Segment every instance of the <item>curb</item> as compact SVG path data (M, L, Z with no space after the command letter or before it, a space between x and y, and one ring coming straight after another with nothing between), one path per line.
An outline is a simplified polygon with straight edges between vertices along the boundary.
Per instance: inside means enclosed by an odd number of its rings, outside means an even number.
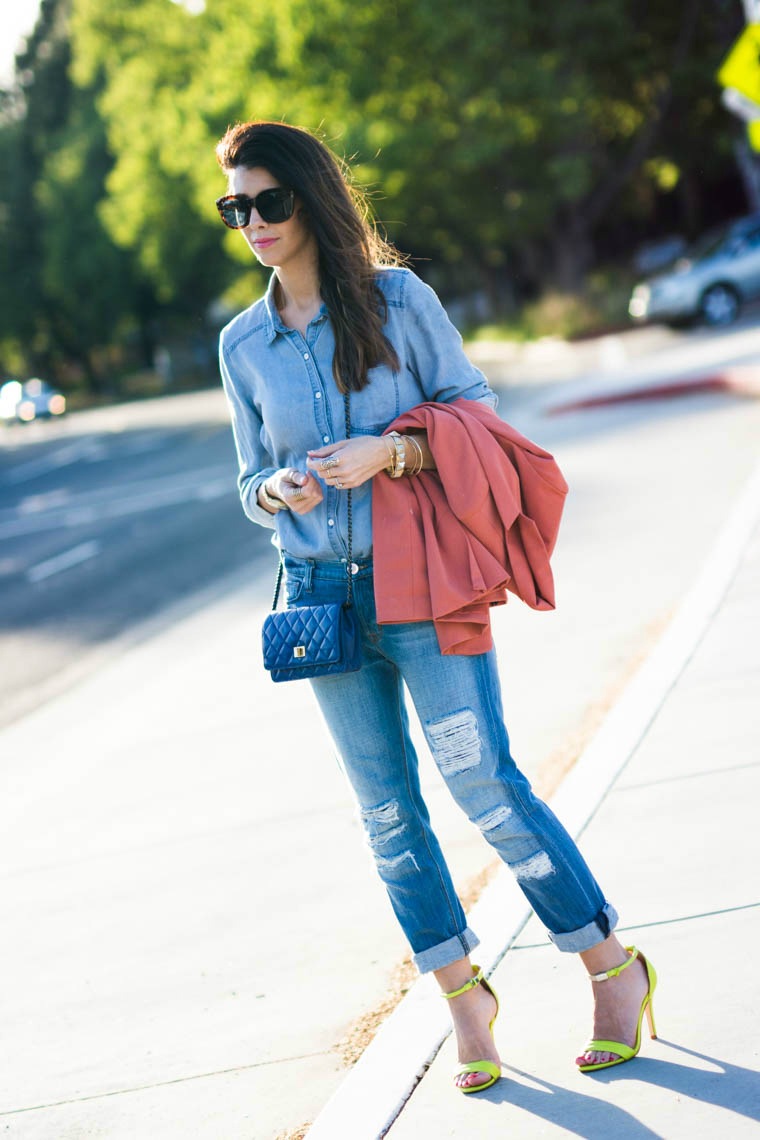
M674 398L698 392L721 391L749 397L760 397L760 367L746 367L733 369L717 375L687 379L679 381L667 381L611 392L602 393L550 406L543 411L547 417L580 410L642 400Z
M718 611L760 517L760 464L756 465L718 537L705 565L656 646L627 686L598 731L549 802L570 833L577 838L592 819L610 789L638 747ZM447 1010L442 1006L432 974L421 976L381 1028L341 1086L323 1108L304 1140L379 1140L387 1134L451 1030ZM486 974L495 969L532 913L508 868L503 866L467 918L483 939L476 955Z

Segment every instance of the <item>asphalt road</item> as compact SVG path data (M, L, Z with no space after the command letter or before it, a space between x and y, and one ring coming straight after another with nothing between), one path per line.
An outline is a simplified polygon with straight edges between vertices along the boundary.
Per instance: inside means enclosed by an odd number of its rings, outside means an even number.
M237 465L220 392L197 397L179 397L181 404L215 397L216 415L199 423L172 423L165 413L148 416L138 404L115 424L106 413L89 416L93 426L77 431L77 415L66 424L39 424L27 435L23 426L6 432L0 452L0 669L3 679L0 697L0 725L43 701L73 664L99 661L108 642L179 600L249 564L255 574L264 563L271 573L275 560L268 546L268 534L250 524L241 511L235 483Z
M256 579L274 572L268 533L249 523L240 509L235 485L236 463L224 399L219 389L71 415L60 421L8 428L0 436L0 726L13 720L97 666L109 652L119 652L115 637L131 632L138 638L141 624L181 599L215 586L247 567ZM543 412L571 389L576 395L586 383L597 389L606 369L618 387L623 375L660 378L698 371L700 360L712 371L722 363L751 358L756 335L760 341L760 318L750 314L729 332L638 330L604 341L599 350L579 345L573 357L546 359L538 377L535 362L524 373L502 378L500 413L526 434L558 453L599 436L621 436L620 466L627 470L626 432L633 424L657 423L694 410L681 402L594 411L552 419ZM715 453L717 477L740 459L745 443L724 430L719 441L706 426L704 446ZM599 497L591 476L584 506L593 507L600 532L616 535L617 520L599 515ZM713 397L716 408L737 404L732 397ZM739 412L735 420L740 437L747 417ZM694 443L706 421L694 420ZM613 547L600 555L614 565ZM609 467L609 450L598 461ZM637 448L648 445L638 434ZM680 522L688 526L688 509Z

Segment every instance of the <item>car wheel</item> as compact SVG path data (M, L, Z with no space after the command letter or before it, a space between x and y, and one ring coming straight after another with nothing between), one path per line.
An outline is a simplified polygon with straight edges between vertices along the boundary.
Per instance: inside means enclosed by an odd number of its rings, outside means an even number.
M739 296L735 289L730 285L718 283L705 290L700 303L700 313L706 323L713 326L727 325L733 322L738 315L741 304Z

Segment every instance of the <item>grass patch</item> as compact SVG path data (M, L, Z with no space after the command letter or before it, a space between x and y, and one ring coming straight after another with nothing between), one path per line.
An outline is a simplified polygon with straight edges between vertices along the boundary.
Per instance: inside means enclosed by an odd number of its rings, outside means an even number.
M520 343L551 337L568 340L583 338L632 327L627 308L635 279L628 271L599 269L588 275L581 289L571 293L550 288L536 300L526 303L518 313L467 328L465 339L470 341L505 340Z

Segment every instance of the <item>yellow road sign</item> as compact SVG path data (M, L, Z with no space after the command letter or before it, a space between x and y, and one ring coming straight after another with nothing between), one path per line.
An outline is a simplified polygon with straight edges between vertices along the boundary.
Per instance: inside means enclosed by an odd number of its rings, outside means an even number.
M753 101L760 103L760 23L749 24L736 41L717 74L718 81L725 87L732 87Z

